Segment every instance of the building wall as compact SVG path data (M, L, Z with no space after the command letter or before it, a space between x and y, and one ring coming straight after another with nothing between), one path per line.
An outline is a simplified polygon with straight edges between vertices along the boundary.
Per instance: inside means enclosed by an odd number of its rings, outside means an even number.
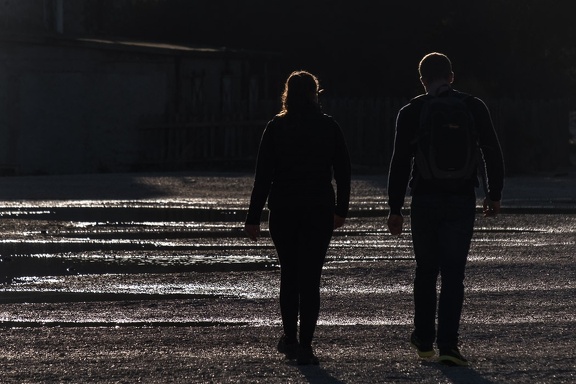
M112 60L109 55L96 51L45 46L27 45L14 48L9 57L3 57L3 72L5 80L1 100L6 109L0 118L5 147L0 156L1 162L14 167L21 173L73 173L124 168L136 160L137 153L135 132L137 120L144 114L163 115L167 101L169 72L165 60L148 63L135 63Z
M142 143L142 129L148 126L174 122L222 119L222 112L228 98L234 101L242 96L238 84L229 87L229 95L224 99L222 81L229 77L235 81L242 78L245 59L197 56L189 52L144 49L137 50L65 41L0 41L0 170L17 172L22 174L110 172L134 170L147 158L146 153L154 143Z
M5 0L0 2L0 31L5 32L14 32L16 31L30 33L45 31L45 5L43 0Z
M84 34L86 31L86 18L85 1L81 0L2 0L0 3L0 33L16 33L27 34L50 33Z

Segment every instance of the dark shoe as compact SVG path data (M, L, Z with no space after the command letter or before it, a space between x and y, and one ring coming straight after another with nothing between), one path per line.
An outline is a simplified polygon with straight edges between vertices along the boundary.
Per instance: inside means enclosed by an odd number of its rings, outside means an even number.
M286 335L282 335L278 343L277 348L278 352L281 353L285 354L286 358L287 359L291 359L289 360L296 359L298 356L298 351L299 345L297 341L292 341L294 342L287 341Z
M297 364L300 365L319 365L319 360L314 354L312 347L301 347L298 349Z
M425 343L420 340L416 335L414 331L411 335L410 340L410 345L417 350L417 353L420 358L428 358L434 356L435 354L434 348L432 343Z
M450 348L440 348L439 362L446 365L453 366L469 366L468 360L460 353L457 347Z

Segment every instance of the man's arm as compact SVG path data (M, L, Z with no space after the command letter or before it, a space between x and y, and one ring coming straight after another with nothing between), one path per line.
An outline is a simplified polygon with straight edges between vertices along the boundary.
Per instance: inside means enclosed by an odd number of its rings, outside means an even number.
M401 212L404 202L412 167L412 159L411 136L413 119L410 113L411 111L410 104L400 110L396 121L394 149L389 170L387 192L388 190L388 204L390 208L390 213L387 224L391 234L398 235L402 232L403 220Z
M335 155L333 167L334 174L334 178L336 182L336 202L335 213L339 218L344 219L346 218L348 213L351 190L351 165L349 153L342 130L339 125L335 123L336 136L335 149ZM335 228L341 227L344 223L344 220L337 219L334 224Z
M482 154L484 170L482 170L484 181L486 184L486 199L485 204L488 208L484 211L487 216L494 216L499 212L503 186L504 182L504 162L500 144L491 119L490 113L486 105L479 98L473 98L474 103L473 110L476 122L479 143Z

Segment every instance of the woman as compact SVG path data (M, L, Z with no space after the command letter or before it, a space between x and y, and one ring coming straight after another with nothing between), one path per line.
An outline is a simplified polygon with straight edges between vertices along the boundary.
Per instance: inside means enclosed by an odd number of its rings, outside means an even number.
M311 346L320 308L320 281L322 268L333 231L343 225L347 214L350 194L350 162L348 152L341 129L333 118L322 113L318 100L319 84L315 76L305 71L292 72L286 81L282 98L282 111L267 124L261 140L249 210L245 225L245 230L249 238L256 241L260 234L260 217L267 198L269 211L269 230L279 258L281 274L280 293L280 305L284 333L278 344L278 351L285 354L288 359L297 359L298 364L319 364ZM333 177L338 189L336 195L332 185ZM300 332L298 338L298 318L300 322Z

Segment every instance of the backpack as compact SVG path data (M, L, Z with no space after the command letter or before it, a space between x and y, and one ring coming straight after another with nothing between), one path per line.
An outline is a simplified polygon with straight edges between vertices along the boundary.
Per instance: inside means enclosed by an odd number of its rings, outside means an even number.
M448 95L437 97L423 96L424 101L422 106L419 127L414 141L415 147L415 161L422 178L426 180L465 180L474 177L478 162L479 149L477 135L474 124L474 119L464 100L471 96L450 90Z

